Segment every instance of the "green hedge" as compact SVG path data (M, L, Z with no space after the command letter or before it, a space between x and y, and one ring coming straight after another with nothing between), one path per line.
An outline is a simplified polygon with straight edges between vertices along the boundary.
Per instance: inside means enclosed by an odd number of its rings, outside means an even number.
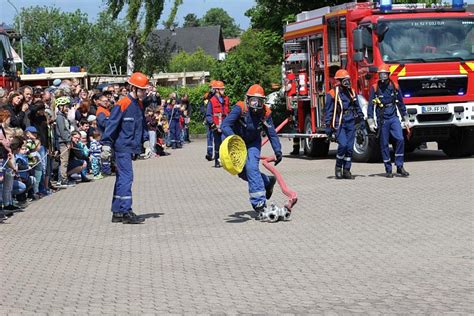
M189 126L191 134L206 134L206 129L203 123L204 119L204 116L201 111L201 107L203 102L203 97L205 93L209 91L208 85L206 83L205 85L191 86L175 88L173 87L167 87L157 86L157 92L159 92L162 99L167 99L172 92L176 92L179 98L185 94L188 94L190 103L192 106L192 110L190 126Z

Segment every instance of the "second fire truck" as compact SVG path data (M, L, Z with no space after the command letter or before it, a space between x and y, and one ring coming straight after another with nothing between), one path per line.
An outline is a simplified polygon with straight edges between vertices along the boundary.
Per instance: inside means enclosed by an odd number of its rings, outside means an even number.
M351 75L353 87L359 95L359 99L365 115L370 88L377 80L377 67L384 63L390 66L392 80L400 86L413 128L410 137L406 143L406 151L412 151L424 142L435 141L448 156L456 157L474 154L474 14L461 7L424 8L419 5L390 6L377 9L373 3L350 3L340 6L323 8L298 14L297 21L284 27L284 65L287 107L293 114L295 132L281 136L301 139L307 156L324 157L330 148L325 136L324 105L325 95L335 84L334 75L338 69L347 69ZM376 136L359 126L354 147L354 160L367 162L380 160L380 152Z

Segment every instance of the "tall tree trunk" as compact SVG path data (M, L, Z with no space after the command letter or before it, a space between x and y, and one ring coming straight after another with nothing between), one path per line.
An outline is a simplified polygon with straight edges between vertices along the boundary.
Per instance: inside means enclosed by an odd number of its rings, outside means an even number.
M135 55L134 57L135 49L135 35L132 34L128 36L127 41L127 75L129 76L134 72L135 64Z

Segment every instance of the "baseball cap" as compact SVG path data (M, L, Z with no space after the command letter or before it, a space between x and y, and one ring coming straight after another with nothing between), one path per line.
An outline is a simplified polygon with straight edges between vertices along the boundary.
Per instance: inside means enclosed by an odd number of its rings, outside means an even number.
M26 128L25 131L28 132L34 133L38 133L37 129L33 126L30 126Z
M56 79L53 81L53 85L57 87L61 84L61 80L60 79Z

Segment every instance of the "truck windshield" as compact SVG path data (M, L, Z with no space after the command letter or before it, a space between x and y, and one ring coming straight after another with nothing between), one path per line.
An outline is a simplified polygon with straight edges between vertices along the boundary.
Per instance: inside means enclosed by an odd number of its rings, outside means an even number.
M455 61L474 60L474 19L461 18L463 19L424 19L402 20L384 21L387 27L380 28L386 30L383 36L378 37L383 39L380 44L380 48L382 59L386 62L408 62L413 63Z

